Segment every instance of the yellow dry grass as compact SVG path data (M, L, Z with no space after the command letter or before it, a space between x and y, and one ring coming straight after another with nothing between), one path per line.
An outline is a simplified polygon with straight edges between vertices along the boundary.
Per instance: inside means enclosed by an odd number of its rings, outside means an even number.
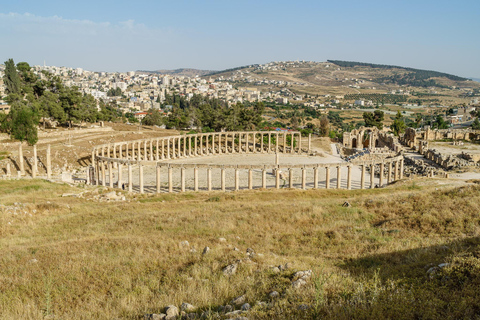
M148 313L159 313L167 305L189 302L203 311L227 304L232 298L244 294L252 306L257 301L269 301L268 293L273 290L280 292L281 298L266 310L255 306L248 319L295 318L369 318L375 316L388 317L401 306L395 304L388 312L374 304L393 296L391 287L400 292L409 291L398 282L425 278L426 265L443 262L451 255L469 250L467 246L477 246L480 232L480 188L476 186L447 186L439 190L413 182L399 183L384 189L350 191L342 190L291 190L224 193L196 193L152 196L142 195L128 197L128 202L99 202L72 197L60 197L64 192L94 194L106 190L92 187L73 187L38 180L26 181L0 181L0 314L3 319L137 319ZM303 290L294 290L290 285L294 271L312 269L314 275ZM245 257L247 247L254 249L257 256L240 264L236 274L229 277L222 274L222 267ZM277 274L273 273L271 267L289 262L294 267ZM297 306L304 303L311 307L306 311L298 311ZM212 248L207 255L201 253L205 246ZM182 246L181 241L189 241L189 247ZM341 206L347 200L351 207Z

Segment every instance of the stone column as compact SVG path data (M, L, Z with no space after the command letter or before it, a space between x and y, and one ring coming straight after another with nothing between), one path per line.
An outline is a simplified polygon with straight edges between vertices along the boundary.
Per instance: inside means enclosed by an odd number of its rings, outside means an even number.
M181 146L181 141L182 137L181 136L177 138L178 142L178 156L179 158L182 157Z
M285 132L281 133L283 134L283 153L286 153L287 151L287 139L286 141L287 133Z
M295 152L294 147L294 133L291 133L291 153L294 153Z
M314 172L314 188L317 189L318 189L318 167L315 167L313 168Z
M213 155L216 154L215 147L215 139L216 133L214 133L211 135L212 139L211 147L212 151L211 152Z
M235 169L235 191L238 191L239 189L239 170L237 166Z
M195 134L194 139L194 155L197 156L198 154L198 147L197 140L198 136L199 135Z
M289 174L289 188L294 188L293 179L293 170L292 168L288 168Z
M225 180L225 169L223 166L221 169L221 190L225 192L226 191Z
M365 171L366 167L363 163L362 167L361 176L361 189L364 189L365 187Z
M400 166L399 179L403 179L404 165L404 159L401 159L400 162Z
M128 167L128 192L132 192L133 190L133 177L132 170L132 166L129 162Z
M253 135L253 153L257 153L256 144L256 132L254 132Z
M253 173L251 168L249 168L248 171L248 189L253 189Z
M162 146L161 159L164 160L165 158L165 139L162 139Z
M35 144L33 147L34 158L33 161L32 174L32 178L36 178L36 177L38 170L38 162L37 151L37 147ZM92 160L92 164L93 166L93 162Z
M275 170L275 188L278 189L280 188L280 170L278 166L277 166Z
M384 165L383 161L380 165L380 169L379 182L379 187L382 187L384 183Z
M144 192L144 184L143 169L143 165L139 165L139 185L140 193L143 194Z
M337 166L337 189L340 189L341 187L341 166Z
M107 162L108 169L109 185L110 188L113 188L113 163L110 161Z
M160 166L156 166L156 193L160 193L161 187L161 170Z
M305 190L306 188L306 171L305 167L302 167L302 189Z
M270 153L271 151L271 134L272 133L268 132L268 149L267 153Z
M348 168L347 175L347 189L350 190L351 190L352 174L352 166L350 165L348 165L347 170Z
M249 134L247 131L246 138L246 153L249 153L250 152L249 143Z
M141 154L141 141L138 141L138 155L137 159L140 160L142 159Z
M212 170L209 166L207 169L207 189L208 191L212 191Z
M172 138L171 146L172 150L172 159L176 159L177 158L176 153L176 143L175 145L176 140L175 139L177 138L173 137Z
M260 152L263 153L264 153L264 145L263 138L264 134L262 133L260 133Z
M298 152L300 155L302 151L301 150L302 144L301 146L302 138L301 134L302 133L298 134L299 138L298 145Z
M196 166L194 169L194 191L198 191L198 169Z
M49 143L47 146L46 156L47 155L46 159L47 165L47 179L49 179L50 180L52 176L51 159L51 148Z
M311 151L311 136L313 135L309 134L308 139L308 153L312 152Z
M263 189L267 188L266 179L266 171L265 167L263 168L262 169L262 188L265 188Z
M156 155L155 159L156 161L160 160L159 155L159 140L157 137L156 142Z
M107 146L107 155L106 153L107 158L110 158L111 156L111 151L110 153L111 149L111 145L110 142Z
M391 183L392 173L392 163L390 160L388 170L387 180L387 184L390 184Z
M370 187L371 189L374 188L374 184L375 170L375 165L376 164L372 163L370 169L371 173L370 171Z
M188 140L188 155L191 156L192 154L192 137L193 136L189 135Z
M19 150L18 148L19 156L19 163L21 175L24 175L25 173L24 161L22 143L21 141L19 144Z
M200 135L199 137L199 141L200 155L204 155L203 144L203 135Z
M168 168L168 191L169 193L173 192L173 169L170 165Z
M279 149L279 135L277 131L275 134L275 153L277 153L278 155Z
M326 169L326 189L329 189L330 183L330 169L329 167L325 167Z
M151 139L149 140L150 154L150 161L154 161L153 143L153 140Z
M239 143L238 142L239 146L239 153L243 153L242 144L242 133L238 133L238 137Z
M181 192L185 192L185 168L183 167L181 167Z
M105 146L102 145L101 148L101 156L104 157L105 157Z
M399 164L399 160L395 161L394 177L394 181L397 181L398 179Z
M102 186L106 187L106 180L105 165L104 161L100 161L101 170L102 178Z
M11 175L11 170L10 163L7 163L6 169L7 171L7 176L10 177Z
M183 153L184 157L187 157L188 156L187 151L187 137L185 134L183 137Z
M170 153L170 138L167 138L167 159L170 159L171 158Z

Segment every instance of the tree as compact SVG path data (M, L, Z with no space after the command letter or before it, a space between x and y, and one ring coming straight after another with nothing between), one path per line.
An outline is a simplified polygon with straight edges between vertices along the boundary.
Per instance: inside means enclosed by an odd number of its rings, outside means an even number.
M383 129L383 125L382 121L384 120L384 112L379 110L375 110L374 113L368 112L364 112L363 114L363 118L367 127L376 127L381 130Z
M10 113L3 119L1 130L9 134L11 138L18 140L21 142L27 141L28 145L33 145L37 143L38 139L37 133L38 119L38 114L31 108L25 105L22 105L19 107L11 109Z
M405 132L406 126L406 125L402 118L400 111L398 111L393 123L390 128L391 128L394 133L395 136L399 136L401 134Z
M327 116L325 115L324 115L320 118L319 135L324 137L328 136L330 129L330 123Z
M163 124L163 120L159 110L154 109L150 109L148 114L146 115L142 121L142 124L145 125L152 126L156 125L159 126Z
M6 93L9 95L14 94L20 94L21 90L21 84L20 79L18 75L16 67L14 62L13 59L10 59L5 62L4 81L6 89Z
M476 130L480 130L480 122L478 118L479 117L475 118L475 119L472 124L472 129Z

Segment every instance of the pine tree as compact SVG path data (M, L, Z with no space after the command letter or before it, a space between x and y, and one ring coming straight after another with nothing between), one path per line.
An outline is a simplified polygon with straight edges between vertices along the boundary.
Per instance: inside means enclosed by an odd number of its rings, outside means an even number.
M10 59L5 62L5 64L4 81L6 89L6 93L9 95L14 94L20 94L21 90L21 84L19 76L14 62L13 59Z

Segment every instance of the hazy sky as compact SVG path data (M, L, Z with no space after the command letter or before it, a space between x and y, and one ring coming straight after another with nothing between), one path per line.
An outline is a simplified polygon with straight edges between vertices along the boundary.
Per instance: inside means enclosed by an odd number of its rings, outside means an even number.
M32 65L42 64L83 68L95 71L116 71L168 69L185 67L216 70L251 64L283 60L303 60L322 61L333 59L398 65L440 71L468 77L480 77L480 0L382 0L310 1L254 0L222 0L214 1L188 0L163 1L159 0L97 1L0 0L0 63L12 57L16 62L27 61Z

